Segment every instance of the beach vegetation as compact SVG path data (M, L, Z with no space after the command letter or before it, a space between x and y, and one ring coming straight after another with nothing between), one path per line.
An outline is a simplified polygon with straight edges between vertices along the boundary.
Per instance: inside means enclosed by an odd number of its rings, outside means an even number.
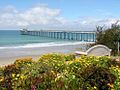
M119 48L120 50L120 46L118 49L118 44L119 42L120 44L120 25L118 24L118 20L116 23L112 24L110 28L105 28L105 26L97 26L97 35L96 33L97 37L96 40L96 44L101 44L105 45L111 49L112 49L112 54L115 55L120 55L120 53L118 53L118 50Z
M13 64L1 67L0 70L0 90L120 90L120 65L119 67L120 62L118 62L111 58L106 56L104 57L87 56L83 56L75 58L75 55L73 54L57 54L53 53L55 54L47 54L40 56L41 57L37 60L32 60L32 58L23 58L16 60Z

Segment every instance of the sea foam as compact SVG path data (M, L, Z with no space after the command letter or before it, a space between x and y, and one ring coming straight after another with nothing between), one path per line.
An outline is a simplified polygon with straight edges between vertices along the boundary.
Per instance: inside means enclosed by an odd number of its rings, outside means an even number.
M58 46L62 46L71 45L75 45L84 44L82 45L87 44L91 44L95 42L63 42L65 43L61 42L51 42L49 43L35 43L22 45L12 46L6 46L0 47L0 49L12 49L25 48L32 48L45 47Z

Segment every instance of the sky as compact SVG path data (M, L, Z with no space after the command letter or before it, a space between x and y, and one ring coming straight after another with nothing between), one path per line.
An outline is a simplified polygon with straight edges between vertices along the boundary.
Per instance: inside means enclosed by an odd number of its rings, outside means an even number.
M96 28L96 26L101 26L106 25L104 26L108 27L113 23L120 19L120 0L0 0L0 30L18 30L22 28L35 29L43 29L65 30L83 30L81 31L88 30L95 30Z

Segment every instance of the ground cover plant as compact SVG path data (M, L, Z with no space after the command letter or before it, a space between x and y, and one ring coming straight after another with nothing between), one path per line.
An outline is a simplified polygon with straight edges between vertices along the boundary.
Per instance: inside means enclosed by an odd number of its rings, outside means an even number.
M109 57L99 57L85 56L77 57L76 59L74 54L45 54L40 57L39 60L32 60L32 58L23 58L16 60L13 64L6 66L0 68L0 90L120 90L120 63Z

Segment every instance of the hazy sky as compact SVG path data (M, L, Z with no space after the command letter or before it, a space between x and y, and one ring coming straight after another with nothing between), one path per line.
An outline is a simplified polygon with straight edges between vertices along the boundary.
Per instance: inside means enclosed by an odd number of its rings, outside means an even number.
M30 29L72 29L77 30L94 30L97 25L104 25L108 26L112 23L113 23L120 18L120 0L0 0L0 29L18 29L26 27Z

